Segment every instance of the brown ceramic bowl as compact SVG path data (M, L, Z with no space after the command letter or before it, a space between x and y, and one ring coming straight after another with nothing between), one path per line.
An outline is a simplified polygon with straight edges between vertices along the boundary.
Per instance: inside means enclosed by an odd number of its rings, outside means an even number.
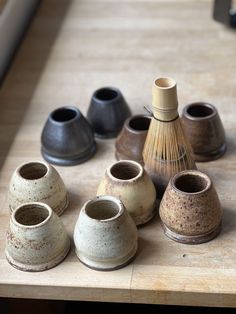
M160 207L160 216L165 234L170 238L178 242L189 244L197 244L209 241L215 237L220 231L222 216L222 211L220 202L216 191L210 178L205 174L196 170L186 170L176 174L170 180L161 202Z
M225 132L220 118L216 108L212 104L201 102L197 102L188 105L184 107L182 114L182 122L188 139L192 146L194 155L195 161L201 162L214 160L222 156L226 152L226 147Z
M147 134L151 119L151 117L146 115L135 115L130 117L126 120L122 129L116 140L115 145L116 150L115 155L117 160L133 160L143 164L143 159L142 154L143 148Z

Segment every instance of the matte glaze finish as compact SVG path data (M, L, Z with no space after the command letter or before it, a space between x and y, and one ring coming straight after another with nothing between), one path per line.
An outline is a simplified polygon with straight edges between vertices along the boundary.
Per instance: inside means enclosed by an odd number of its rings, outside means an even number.
M134 220L136 225L141 225L149 221L153 217L156 212L156 193L154 185L149 177L146 172L140 164L134 161L128 160L120 161L113 164L106 170L105 174L100 183L97 191L97 195L111 195L121 199L121 200L131 216Z
M201 102L190 104L184 107L182 115L182 122L188 138L192 146L195 160L199 162L208 161L216 159L220 157L225 153L226 149L226 145L225 132L220 118L216 108L211 104Z
M79 164L84 162L93 156L96 150L96 143L94 139L94 134L91 126L77 107L71 106L66 106L54 110L49 116L43 129L41 137L41 145L42 143L41 151L44 159L53 164L68 166Z
M8 195L9 206L11 211L17 207L25 203L32 202L42 202L47 204L59 215L61 215L67 207L69 203L68 197L67 193L66 188L59 174L55 168L49 164L45 162L39 161L33 161L22 164L18 167L17 167L12 176L10 181Z
M137 249L137 244L138 234L136 226L121 201L111 196L102 196L86 202L80 212L74 231L74 240L76 249L76 253L81 262L91 268L99 270L111 270L123 267L129 263L135 256Z
M208 241L215 237L220 231L222 216L222 210L218 196L210 178L205 174L196 170L187 170L179 173L172 177L167 187L160 205L160 217L162 221L165 233L169 237L174 240L180 242L192 244L196 244Z
M28 203L18 207L11 215L9 229L7 233L5 254L8 261L12 266L24 271L42 271L54 267L64 259L69 251L70 247L70 241L63 224L60 219L52 210L49 206L43 203Z
M146 115L135 115L130 117L126 120L122 129L116 140L115 145L116 150L115 155L117 160L134 160L138 162L143 165L143 158L142 153L147 134L151 119L151 117Z
M93 127L95 132L95 136L102 138L112 138L116 137L121 130L126 119L131 115L131 111L122 94L120 90L114 87L104 87L95 91L92 96L87 114L87 118Z

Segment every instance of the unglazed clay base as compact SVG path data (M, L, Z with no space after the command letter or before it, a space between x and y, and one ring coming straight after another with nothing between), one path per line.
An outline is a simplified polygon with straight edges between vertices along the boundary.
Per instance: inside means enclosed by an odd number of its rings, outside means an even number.
M175 241L185 244L199 244L210 241L211 240L217 236L220 232L221 228L221 223L213 230L208 233L202 235L192 236L178 234L175 232L171 230L163 223L161 223L165 234L166 236Z
M217 159L221 157L226 151L227 147L225 143L220 147L220 148L214 151L208 153L202 154L198 154L194 153L193 156L196 162L203 162L212 161Z

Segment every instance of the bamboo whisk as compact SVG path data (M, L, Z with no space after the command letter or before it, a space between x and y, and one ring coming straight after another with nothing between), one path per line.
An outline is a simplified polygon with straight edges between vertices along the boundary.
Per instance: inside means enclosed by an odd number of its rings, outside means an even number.
M153 115L145 143L143 153L145 168L151 177L156 187L158 196L162 196L171 176L185 169L196 169L195 163L191 156L191 147L187 140L182 127L178 112L178 104L176 82L170 78L159 78L154 81L152 92L152 107Z

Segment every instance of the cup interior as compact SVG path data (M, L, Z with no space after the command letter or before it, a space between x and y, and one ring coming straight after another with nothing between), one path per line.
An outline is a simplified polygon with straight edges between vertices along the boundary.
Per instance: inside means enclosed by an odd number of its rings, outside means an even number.
M141 173L142 169L142 167L136 163L132 162L124 161L122 161L115 164L110 168L110 172L113 177L120 180L128 180L136 178Z
M32 162L24 165L19 169L19 173L22 178L29 180L34 180L39 179L45 176L48 170L48 169L45 164L37 162Z
M129 123L129 127L134 130L137 131L147 131L149 128L150 123L151 119L147 117L143 116L145 117L134 117L130 119Z
M177 177L174 181L174 185L179 191L187 193L196 193L204 191L208 187L209 183L209 181L203 176L196 174L184 174L182 175Z
M73 119L77 116L77 111L75 109L71 108L60 108L56 110L52 113L52 119L57 122L65 122L69 121Z
M119 213L120 209L119 205L113 201L112 200L104 199L98 199L86 205L86 213L90 218L98 220L106 220L114 218Z
M207 117L213 114L214 112L213 108L206 104L194 104L188 107L190 108L187 109L187 113L191 116L195 118L200 118Z
M155 85L160 88L171 88L175 86L176 84L175 80L174 80L171 78L159 78L155 80Z
M118 92L116 90L109 88L103 88L99 89L95 94L95 96L98 100L105 101L112 100L116 98L118 96Z
M40 224L46 220L49 216L49 212L47 208L42 205L38 204L26 204L28 205L23 205L17 209L16 210L14 214L15 221L19 224L25 226L34 226Z

